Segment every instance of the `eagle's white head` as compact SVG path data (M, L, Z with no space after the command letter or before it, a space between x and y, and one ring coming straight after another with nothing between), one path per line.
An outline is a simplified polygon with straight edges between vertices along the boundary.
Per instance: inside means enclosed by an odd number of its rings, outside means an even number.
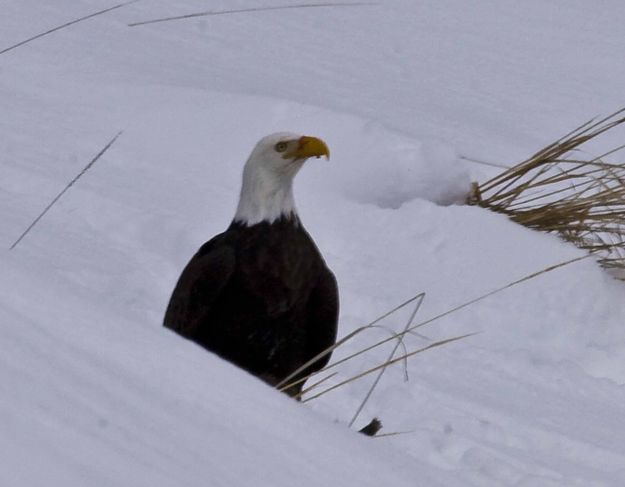
M241 193L234 221L248 225L252 225L263 221L272 222L283 216L296 215L296 210L293 195L293 179L308 158L324 156L329 159L329 150L326 144L319 138L289 133L276 133L264 137L256 145L244 166Z

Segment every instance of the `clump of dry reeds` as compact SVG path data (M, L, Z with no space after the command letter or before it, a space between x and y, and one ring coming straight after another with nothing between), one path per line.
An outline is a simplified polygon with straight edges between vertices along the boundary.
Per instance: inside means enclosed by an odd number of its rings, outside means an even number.
M468 202L508 216L514 221L530 228L557 234L564 240L571 242L580 248L597 254L599 263L605 268L616 269L621 273L625 271L625 163L609 163L605 160L625 147L620 146L593 158L584 158L581 153L581 146L625 122L625 108L599 120L591 120L538 152L529 158L482 184L475 183Z

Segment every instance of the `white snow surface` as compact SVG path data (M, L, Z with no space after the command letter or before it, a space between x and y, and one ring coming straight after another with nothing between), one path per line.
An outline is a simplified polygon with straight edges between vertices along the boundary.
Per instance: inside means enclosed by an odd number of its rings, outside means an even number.
M300 216L338 278L341 297L340 336L348 333L420 291L428 293L415 321L420 322L543 268L584 254L556 238L530 231L483 209L459 205L472 179L484 179L494 171L464 158L511 165L595 115L606 114L622 106L625 71L622 57L624 4L620 1L542 0L525 1L396 0L366 6L258 11L128 27L130 22L210 10L286 5L290 2L142 0L0 53L0 220L0 467L0 486L381 486L625 486L625 287L587 259L532 279L424 326L404 341L409 351L451 336L479 332L470 338L420 354L388 370L351 431L347 426L374 378L368 377L306 403L296 403L242 371L161 327L162 314L180 270L199 246L228 225L236 207L243 163L257 139L274 131L289 131L323 137L331 148L331 162L310 160L296 179L295 194ZM73 19L115 5L103 0L19 0L2 3L0 50ZM85 176L75 184L13 251L9 246L54 197L117 132L124 133ZM383 361L392 344L348 361L319 391ZM338 349L336 360L388 335L386 329L375 329ZM372 440L354 432L376 415L390 436ZM405 308L381 324L400 331L411 309ZM610 134L601 150L623 143Z

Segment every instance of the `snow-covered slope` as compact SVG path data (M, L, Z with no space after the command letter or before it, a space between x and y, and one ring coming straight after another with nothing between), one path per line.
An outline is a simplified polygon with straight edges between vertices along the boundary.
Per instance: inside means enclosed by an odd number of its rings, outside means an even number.
M372 380L363 380L304 404L296 404L241 371L163 329L160 324L167 297L183 265L201 243L227 226L236 205L242 164L257 138L278 129L323 136L332 150L331 162L310 161L296 180L296 199L304 222L339 279L342 301L340 334L346 334L420 291L428 293L416 319L421 321L545 267L583 254L553 237L534 233L481 209L455 205L473 179L492 169L463 161L460 156L500 163L514 162L595 114L611 112L622 104L622 2L603 2L601 9L582 1L523 2L389 1L376 5L241 13L133 27L126 24L163 16L263 5L247 1L140 1L35 40L0 56L0 217L0 334L0 484L9 486L210 485L418 485L619 486L625 484L625 288L587 259L509 289L420 329L404 343L410 351L442 338L478 331L479 335L411 358L406 383L402 366L388 370L355 426L379 415L387 431L406 434L371 440L346 428ZM115 4L99 0L38 2L27 0L2 5L0 50L60 24ZM121 137L12 252L7 248L69 180L120 130ZM380 362L390 353L387 347L345 363L328 384L336 383ZM344 346L335 357L345 356L388 334L379 328ZM399 331L411 310L406 308L382 325Z

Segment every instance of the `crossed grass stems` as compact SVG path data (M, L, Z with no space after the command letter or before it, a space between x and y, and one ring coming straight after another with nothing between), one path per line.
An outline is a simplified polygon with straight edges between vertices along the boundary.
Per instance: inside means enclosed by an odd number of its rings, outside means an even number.
M474 183L468 202L508 216L511 220L533 229L556 234L564 240L596 255L601 266L612 271L615 276L623 279L625 270L625 163L611 163L606 160L623 149L625 144L595 157L584 158L582 146L592 140L625 123L625 109L621 109L604 118L587 122L525 160L482 184Z
M371 374L378 372L377 376L351 420L348 426L352 426L369 399L387 367L403 361L405 365L407 359L417 354L467 338L478 333L471 333L455 336L437 341L408 352L403 340L407 334L416 334L416 330L422 327L503 291L544 274L590 257L594 254L587 254L544 268L454 307L429 319L413 324L415 318L425 297L425 293L419 293L364 326L358 328L337 341L334 345L321 352L290 374L276 386L279 390L284 391L317 376L325 375L302 390L296 397L303 402L308 402ZM415 305L407 323L401 332L390 332L390 336L374 343L335 362L331 363L322 369L294 380L300 373L321 358L329 354L357 336L369 330L376 328L388 329L379 325L380 322L413 303ZM335 372L327 373L332 369L354 358L394 340L397 341L388 359L382 363L308 396L304 397L338 374ZM395 354L400 346L404 352L395 358Z

